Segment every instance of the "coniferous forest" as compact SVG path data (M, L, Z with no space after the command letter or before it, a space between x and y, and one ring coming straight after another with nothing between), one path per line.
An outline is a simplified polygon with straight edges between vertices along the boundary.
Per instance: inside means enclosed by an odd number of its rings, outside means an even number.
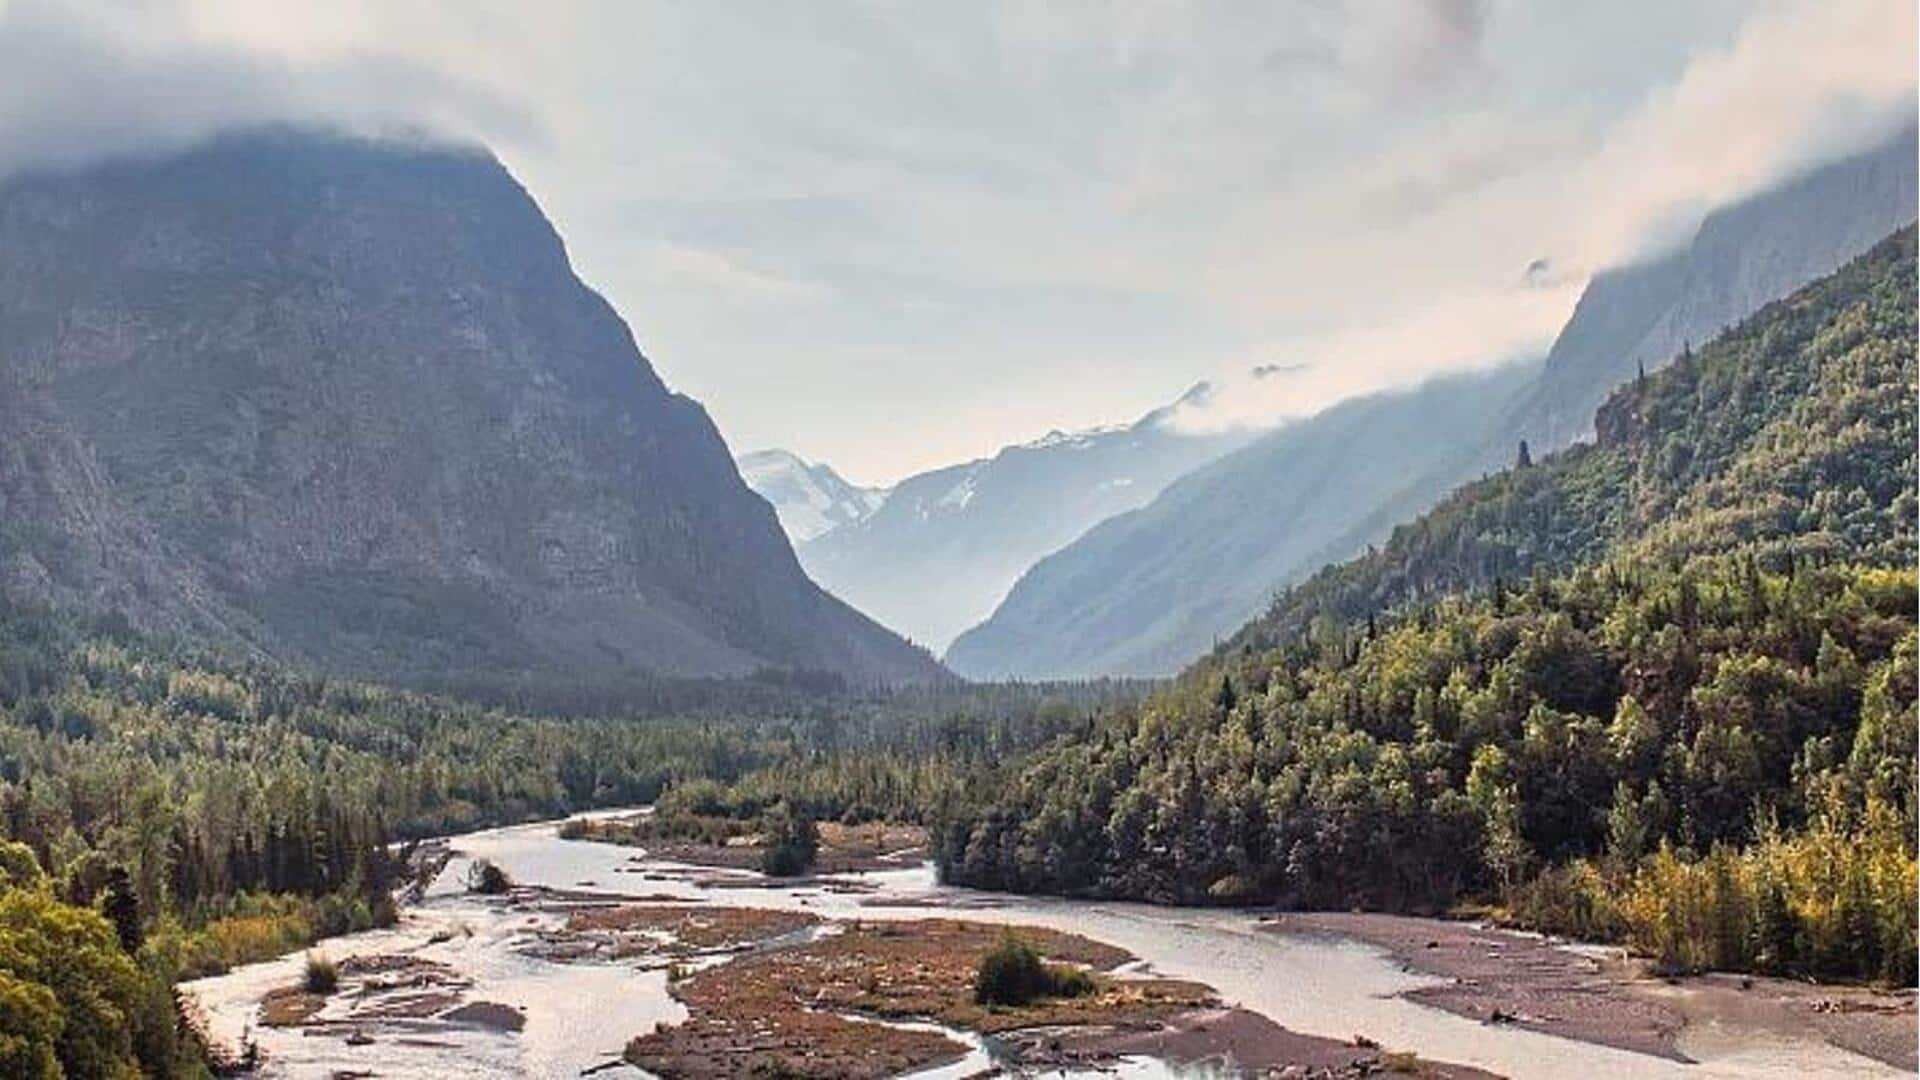
M134 633L120 620L0 606L0 944L0 1076L190 1076L205 1065L204 1049L178 1021L170 984L300 949L324 937L390 923L409 840L599 807L648 804L670 787L717 784L749 801L756 790L840 815L908 817L997 763L1082 724L1089 711L1136 693L1127 683L826 693L781 680L731 688L678 715L538 716L296 671Z
M1914 230L1908 228L1846 268L1616 392L1597 416L1599 440L1469 485L1369 555L1311 578L1167 690L1107 714L1089 738L1062 741L1012 769L1004 790L949 806L936 839L947 879L985 887L1159 900L1440 912L1463 903L1489 904L1525 925L1634 944L1676 971L1715 968L1912 981L1915 976Z

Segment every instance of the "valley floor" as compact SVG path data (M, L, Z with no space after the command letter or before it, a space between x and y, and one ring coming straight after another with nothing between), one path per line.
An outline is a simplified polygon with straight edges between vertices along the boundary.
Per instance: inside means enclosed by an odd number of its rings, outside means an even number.
M299 955L187 985L218 1040L258 1042L268 1075L442 1076L451 1064L474 1076L647 1075L724 1075L695 1067L714 1048L756 1039L777 1047L787 1023L827 1062L876 1059L849 1074L958 1078L1028 1065L1080 1075L1169 1076L1276 1069L1289 1076L1342 1076L1401 1065L1435 1076L1896 1076L1911 1058L1912 997L1795 987L1703 980L1668 987L1615 963L1524 936L1434 920L1335 915L1286 916L986 894L937 885L926 866L786 883L739 870L687 867L618 845L562 840L552 822L453 837L451 859L397 928L327 942L321 950L341 962L341 988L318 1001L298 1001ZM981 1014L964 992L975 954L1004 926L1020 927L1107 975L1103 996L1045 1015ZM507 897L466 894L465 869L476 859L492 860L520 883ZM265 1027L261 1003L271 997L287 1009ZM822 1027L838 1032L830 1042L808 1041ZM1904 1047L1890 1036L1903 1023Z

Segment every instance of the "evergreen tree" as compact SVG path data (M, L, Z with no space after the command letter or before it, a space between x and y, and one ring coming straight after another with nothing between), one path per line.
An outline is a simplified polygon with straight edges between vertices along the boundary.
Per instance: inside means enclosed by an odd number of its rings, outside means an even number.
M122 949L130 955L138 953L144 940L144 931L139 898L132 877L124 866L115 866L109 871L102 907L103 912L114 928Z

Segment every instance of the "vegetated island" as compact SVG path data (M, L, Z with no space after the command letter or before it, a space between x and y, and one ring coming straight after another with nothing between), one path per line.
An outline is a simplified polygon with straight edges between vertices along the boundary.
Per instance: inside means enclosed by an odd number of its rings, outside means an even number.
M880 820L858 822L818 821L782 803L753 818L667 809L623 818L573 819L561 826L561 838L627 845L643 849L648 858L709 868L758 871L777 877L859 873L913 867L928 857L928 832L923 826Z
M1127 1055L1150 1055L1183 1064L1230 1062L1241 1069L1295 1069L1295 1076L1344 1077L1399 1071L1433 1077L1481 1077L1489 1074L1387 1051L1364 1040L1345 1042L1293 1033L1256 1014L1224 1007L1212 989L1199 983L1117 970L1136 959L1127 951L1071 933L1028 927L1005 927L951 919L825 922L809 940L739 954L727 964L677 974L668 988L690 1013L686 1022L662 1027L629 1043L626 1060L664 1077L694 1080L745 1075L833 1076L861 1080L890 1076L964 1059L969 1047L954 1036L961 1032L993 1037L1010 1063L1025 1068L1100 1067ZM637 907L594 917L659 930L684 918L680 909Z

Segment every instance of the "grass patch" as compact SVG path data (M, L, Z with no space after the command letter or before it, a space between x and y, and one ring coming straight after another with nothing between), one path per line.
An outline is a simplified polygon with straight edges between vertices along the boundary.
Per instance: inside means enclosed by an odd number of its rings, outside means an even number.
M309 993L323 995L332 993L338 986L339 973L337 965L323 954L307 953L303 978L303 987Z

